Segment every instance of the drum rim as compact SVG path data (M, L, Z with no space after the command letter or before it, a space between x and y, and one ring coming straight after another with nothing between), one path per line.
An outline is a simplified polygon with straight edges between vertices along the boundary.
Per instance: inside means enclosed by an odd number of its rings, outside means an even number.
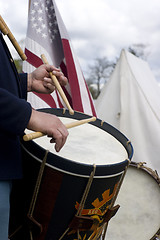
M63 172L72 175L84 177L89 177L91 173L93 170L93 165L89 164L82 163L76 162L72 160L67 159L54 154L54 153L49 152L47 158L46 166L50 167L61 172ZM96 168L95 178L113 177L117 175L121 175L123 173L129 162L128 159L127 159L122 162L114 164L102 165L97 165ZM30 142L21 143L22 149L26 152L38 162L42 162L43 158L45 154L45 149L40 146L31 140ZM37 154L35 156L35 152L36 150Z
M104 121L103 126L101 126L102 120L98 119L95 122L89 123L104 130L110 134L118 140L123 146L125 148L128 155L128 159L124 159L124 161L112 164L104 165L98 165L96 166L96 170L95 177L98 176L111 176L117 174L119 174L123 172L126 166L127 166L133 155L133 149L132 145L124 135L118 130L109 124L105 122ZM93 169L93 165L91 164L86 164L70 160L57 155L53 153L49 152L47 160L47 164L53 166L53 157L54 159L54 167L62 171L80 175L84 172L84 176L89 176L91 172ZM48 113L55 114L58 116L66 117L74 119L74 118L79 120L84 119L89 117L89 116L83 113L77 112L75 110L74 116L69 114L69 110L65 110L65 113L63 113L63 109L46 108L44 109L39 109L38 111L46 112ZM37 156L39 160L42 160L44 156L46 150L45 149L34 142L33 141L25 142L22 139L21 144L23 148L31 151L32 155L35 155L35 152L37 152L36 158Z
M157 172L155 171L157 170L154 171L150 168L144 165L147 163L143 162L139 162L131 161L129 165L129 166L134 167L140 170L145 172L145 173L149 175L156 181L160 188L160 177L159 177Z

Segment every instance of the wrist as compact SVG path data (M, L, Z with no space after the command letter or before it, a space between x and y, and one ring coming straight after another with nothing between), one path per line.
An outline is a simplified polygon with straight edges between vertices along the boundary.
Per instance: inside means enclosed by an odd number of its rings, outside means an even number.
M35 109L32 108L32 111L30 119L27 126L28 129L34 131L38 131L46 133L45 132L45 127L46 127L44 123L45 121L45 119L43 119L43 115L45 115L45 113L40 112L35 110Z

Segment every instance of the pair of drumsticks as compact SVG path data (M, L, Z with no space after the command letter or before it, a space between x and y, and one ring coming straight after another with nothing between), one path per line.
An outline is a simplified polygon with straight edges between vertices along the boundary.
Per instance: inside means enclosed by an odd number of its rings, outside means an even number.
M25 54L19 45L12 33L3 19L1 15L0 16L0 29L4 35L7 35L23 61L27 59L26 55ZM55 86L63 100L66 105L68 109L70 114L72 115L74 114L74 110L71 107L66 97L64 92L59 83L55 75L54 76L52 72L49 72L50 76ZM89 118L70 123L65 125L67 129L84 124L96 120L96 117L93 117ZM44 134L40 132L32 132L34 133L27 134L23 136L23 140L26 141L28 141L39 137L44 136ZM42 54L41 57L44 64L48 64L48 62L44 54Z

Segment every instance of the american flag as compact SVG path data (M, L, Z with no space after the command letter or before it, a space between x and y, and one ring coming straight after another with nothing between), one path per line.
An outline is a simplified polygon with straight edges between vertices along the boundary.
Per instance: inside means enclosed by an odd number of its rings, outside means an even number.
M92 98L86 83L79 64L76 55L75 55L66 29L55 2L54 0L31 0L28 20L28 24L27 35L25 45L25 53L27 57L27 61L24 62L23 67L23 72L32 72L36 68L42 64L41 53L45 55L49 63L61 68L61 70L68 79L69 81L67 85L63 89L66 96L72 108L76 111L83 112L87 114L96 116L96 114ZM66 107L58 92L54 90L54 93L45 95L47 94L28 93L28 100L34 108L44 108L48 107L57 108L66 108Z

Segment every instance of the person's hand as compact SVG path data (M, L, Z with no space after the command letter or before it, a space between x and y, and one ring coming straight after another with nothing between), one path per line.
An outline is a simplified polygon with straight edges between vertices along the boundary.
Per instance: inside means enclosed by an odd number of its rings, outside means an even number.
M68 80L60 70L60 69L54 67L54 66L47 64L43 64L32 72L33 73L28 74L28 92L33 91L40 93L50 94L51 93L55 90L55 87L53 82L50 76L49 72L52 72L57 78L61 86L63 86L67 84Z
M50 143L55 143L55 149L58 153L60 150L64 145L68 136L68 131L64 124L63 124L57 116L50 114L42 112L39 112L33 109L32 108L32 112L27 128L31 130L41 132L48 136L49 137L51 137Z

